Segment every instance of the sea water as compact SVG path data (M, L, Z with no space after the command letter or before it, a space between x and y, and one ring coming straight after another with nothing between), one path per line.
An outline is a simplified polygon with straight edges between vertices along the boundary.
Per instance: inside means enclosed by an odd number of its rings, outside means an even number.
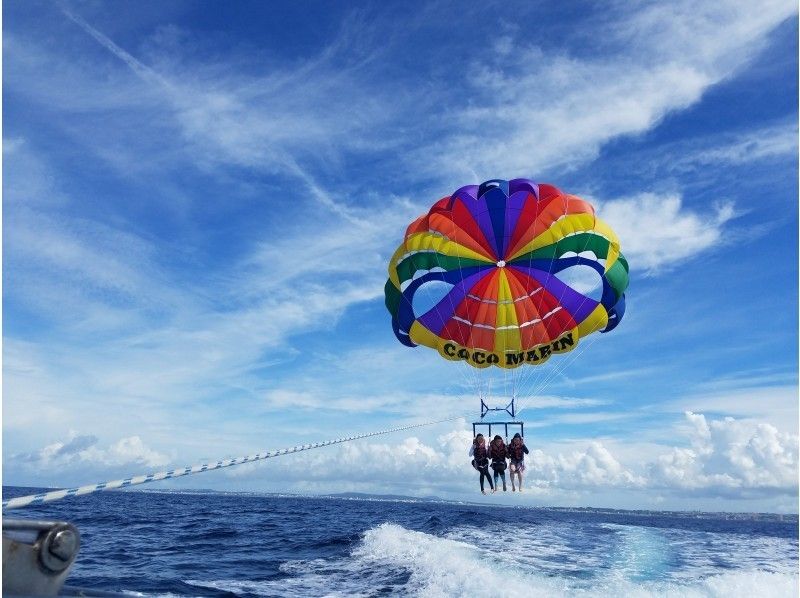
M580 596L792 597L798 595L798 516L530 508L429 501L161 491L120 491L103 493L7 512L5 516L71 521L81 532L82 547L68 585L145 596L384 596L557 597ZM3 498L30 494L33 489L4 487Z

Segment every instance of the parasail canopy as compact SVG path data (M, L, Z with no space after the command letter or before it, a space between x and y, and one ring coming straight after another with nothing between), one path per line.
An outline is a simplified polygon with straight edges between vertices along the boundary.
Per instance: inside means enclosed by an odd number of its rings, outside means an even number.
M482 184L466 186L436 202L427 214L419 217L406 230L405 237L389 263L389 278L385 287L385 300L397 338L407 346L423 345L437 350L444 359L460 360L480 369L491 366L507 368L544 363L551 355L573 350L581 340L595 331L608 332L617 326L624 313L629 270L615 233L596 216L592 206L580 198L563 192L553 186L524 179L486 181Z

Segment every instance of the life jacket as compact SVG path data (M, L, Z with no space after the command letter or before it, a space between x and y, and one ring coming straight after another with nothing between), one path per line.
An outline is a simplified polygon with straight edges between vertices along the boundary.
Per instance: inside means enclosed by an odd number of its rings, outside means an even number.
M503 461L507 458L508 452L507 446L503 442L497 444L493 441L490 445L490 455L494 461Z
M524 444L520 442L519 444L514 443L510 444L508 448L509 457L514 461L522 461L524 458Z
M473 452L474 459L476 466L480 467L484 467L488 464L487 451L485 445L476 445Z

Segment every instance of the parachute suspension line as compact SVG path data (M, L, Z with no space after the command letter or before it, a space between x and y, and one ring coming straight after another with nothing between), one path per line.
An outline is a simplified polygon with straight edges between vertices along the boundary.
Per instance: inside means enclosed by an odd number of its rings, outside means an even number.
M596 335L594 335L582 344L582 346L572 352L573 354L568 355L568 359L560 360L559 366L551 370L546 378L535 387L532 394L534 396L543 391L551 382L556 376L561 374L585 351L596 341ZM526 406L518 408L518 412L522 411Z
M579 348L570 355L565 356L566 359L560 360L558 366L552 369L546 377L538 383L532 394L536 395L548 386L555 376L562 374L573 362L597 340L597 335L591 335L590 339L581 339ZM589 235L585 240L583 249L575 255L586 252L589 241ZM582 307L589 298L586 294L578 307L578 311ZM560 304L563 300L564 294L567 288L565 285L559 299ZM596 214L593 219L596 221Z
M557 373L561 373L584 351L596 340L596 335L592 335L589 343L581 342L580 350L570 359L564 360L559 360L559 364L547 374L543 371L539 373L538 368L536 374L526 371L520 373L520 385L530 382L530 386L535 387L532 394L536 395L549 385L550 382ZM555 259L549 263L548 270L548 279L554 275L552 270L555 263ZM584 246L580 252L575 253L579 255L587 250L590 238L587 236L584 242ZM558 303L563 303L564 296L568 285L564 285L561 291ZM589 297L585 295L578 308L581 308ZM564 216L567 216L567 204L565 201L564 208ZM543 297L539 301L539 305L537 309L540 313ZM529 259L529 267L532 267L532 255ZM593 217L596 222L596 214L593 213Z
M465 361L458 360L461 361L460 371L466 382L469 389L474 393L478 394L482 401L485 398L481 395L484 395L482 379L477 371ZM452 230L450 240L455 243L456 233L456 227L455 222L451 217L450 221ZM456 306L450 293L447 294L454 317L456 313ZM461 271L463 266L461 257L457 252L456 257L457 258L459 271ZM461 346L469 346L469 339L461 337ZM437 251L436 256L437 263L441 269L444 269L439 262L439 255ZM487 396L490 389L487 388Z
M526 368L526 371L521 372L519 383L520 387L537 385L544 375L538 366L533 368ZM536 305L536 311L540 318L542 315L542 306L544 299L544 295L547 291L543 287L538 300L538 305ZM553 268L556 260L551 260L548 265L547 278L548 282L553 275ZM528 258L529 262L528 265L529 269L532 269L533 256L531 252ZM565 203L563 216L566 216L567 212L566 204ZM537 214L539 210L539 199L537 196ZM564 297L559 298L559 305Z
M454 417L345 437L326 441L303 445L237 458L220 460L215 463L206 463L154 473L126 478L124 479L30 495L3 500L2 509L12 509L41 504L58 500L68 497L85 495L107 490L111 490L194 474L267 459L280 456L386 434L413 429L456 420L466 416L460 415Z

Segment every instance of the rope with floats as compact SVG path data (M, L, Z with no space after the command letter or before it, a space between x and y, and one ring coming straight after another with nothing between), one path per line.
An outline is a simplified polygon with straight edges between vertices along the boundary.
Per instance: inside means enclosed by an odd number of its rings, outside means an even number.
M340 438L316 443L306 444L248 456L218 461L212 464L207 463L138 476L112 481L30 495L3 500L2 509L12 509L51 502L69 497L85 495L107 490L111 490L194 474L254 462L285 455L357 440L382 435L453 421L464 416L457 416L444 419Z

